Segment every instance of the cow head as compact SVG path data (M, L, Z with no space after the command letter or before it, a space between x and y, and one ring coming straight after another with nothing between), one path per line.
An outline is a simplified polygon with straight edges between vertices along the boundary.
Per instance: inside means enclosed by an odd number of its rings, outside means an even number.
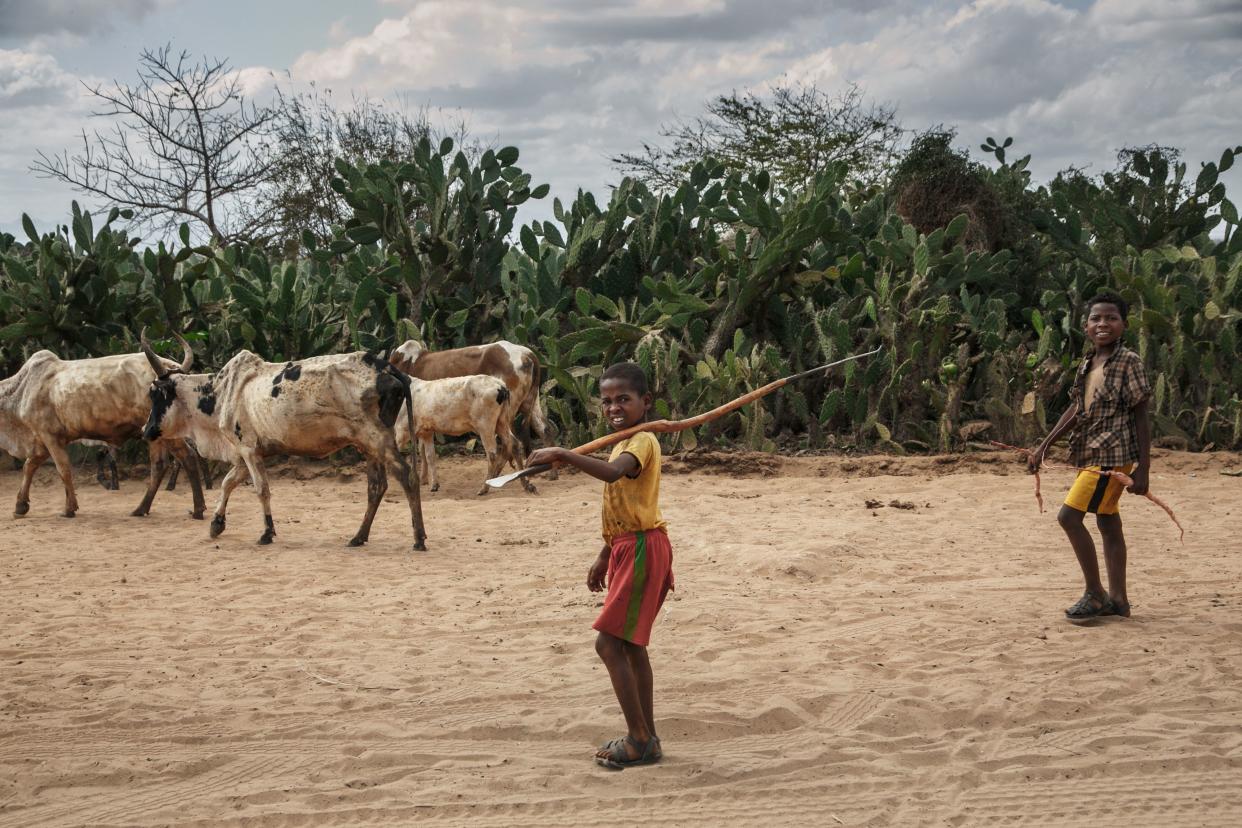
M411 338L391 352L388 358L389 363L403 372L409 374L413 373L414 366L418 359L426 351L425 344Z
M179 366L171 368L159 357L153 351L147 339L144 327L140 337L141 347L156 375L149 390L152 407L151 413L143 430L143 438L149 441L159 439L163 430L161 426L177 397L177 376L188 373L193 360L193 350L184 338L173 332L183 349L183 360Z

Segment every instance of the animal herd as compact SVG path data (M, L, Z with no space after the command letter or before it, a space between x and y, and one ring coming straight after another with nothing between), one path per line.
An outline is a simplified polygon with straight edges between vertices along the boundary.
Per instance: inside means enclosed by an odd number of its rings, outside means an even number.
M249 350L239 351L216 374L190 374L194 353L187 340L174 333L184 353L180 362L157 355L142 332L140 353L63 361L46 349L33 354L13 376L0 381L0 448L25 462L13 515L27 515L33 474L50 456L65 487L64 516L73 517L78 507L67 446L75 441L113 449L126 440L142 436L148 443L151 463L146 492L132 515L146 516L173 458L185 469L192 491L192 517L203 520L206 508L198 458L227 463L232 466L221 482L210 526L213 539L225 530L228 499L237 486L251 479L263 511L265 528L258 543L269 544L276 537L265 458L274 455L323 457L351 445L366 459L368 507L350 546L365 544L392 472L404 490L410 511L416 551L425 549L418 462L409 463L398 447L412 441L433 491L438 490L433 434L477 434L488 458L488 477L495 476L507 462L522 468L533 436L545 438L548 426L539 401L540 362L530 349L506 341L433 353L413 339L383 355L360 351L271 364Z

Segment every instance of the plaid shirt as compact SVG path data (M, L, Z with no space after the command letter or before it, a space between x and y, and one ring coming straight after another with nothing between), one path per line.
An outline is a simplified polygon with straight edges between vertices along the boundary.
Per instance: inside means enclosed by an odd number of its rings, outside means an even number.
M1103 380L1088 410L1084 410L1083 403L1086 379L1094 356L1094 350L1084 358L1077 372L1070 399L1078 407L1079 419L1069 442L1072 463L1077 466L1115 467L1137 462L1139 458L1137 427L1134 407L1148 398L1151 390L1144 366L1138 354L1120 343L1105 363Z

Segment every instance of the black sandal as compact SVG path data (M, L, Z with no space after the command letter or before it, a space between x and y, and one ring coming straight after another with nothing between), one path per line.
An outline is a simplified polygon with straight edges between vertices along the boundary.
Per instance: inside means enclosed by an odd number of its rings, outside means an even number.
M594 758L597 764L611 769L620 770L630 766L652 764L659 761L663 754L659 752L658 740L653 737L644 744L628 736L612 740L600 748L607 753L602 756L598 755ZM625 748L626 743L630 744L639 755L633 758L628 757Z
M1091 620L1101 616L1110 614L1111 604L1107 598L1088 592L1084 593L1077 603L1065 610L1066 619L1074 623L1079 623Z
M1107 603L1106 609L1099 614L1102 616L1115 616L1128 618L1131 614L1130 603L1117 603L1110 598Z

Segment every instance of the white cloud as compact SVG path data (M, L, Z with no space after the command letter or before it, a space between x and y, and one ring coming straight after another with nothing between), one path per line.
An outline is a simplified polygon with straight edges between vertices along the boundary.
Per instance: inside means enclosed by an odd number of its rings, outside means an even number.
M914 127L941 123L958 128L961 143L973 150L986 135L1016 137L1016 150L1033 153L1032 166L1037 178L1046 178L1068 165L1089 165L1097 171L1112 167L1118 148L1155 142L1184 149L1189 160L1214 160L1223 148L1242 142L1242 64L1236 59L1241 40L1200 42L1190 49L1183 40L1203 26L1238 17L1238 4L1203 2L1183 4L1179 36L1170 36L1166 28L1146 29L1165 16L1166 3L1102 0L1083 13L1043 0L980 0L957 8L947 3L896 20L865 39L830 47L797 62L793 74L828 87L845 80L859 81L871 96L898 104L903 122Z
M73 96L77 82L74 77L64 72L51 55L28 51L0 49L0 110L5 110L61 102Z

